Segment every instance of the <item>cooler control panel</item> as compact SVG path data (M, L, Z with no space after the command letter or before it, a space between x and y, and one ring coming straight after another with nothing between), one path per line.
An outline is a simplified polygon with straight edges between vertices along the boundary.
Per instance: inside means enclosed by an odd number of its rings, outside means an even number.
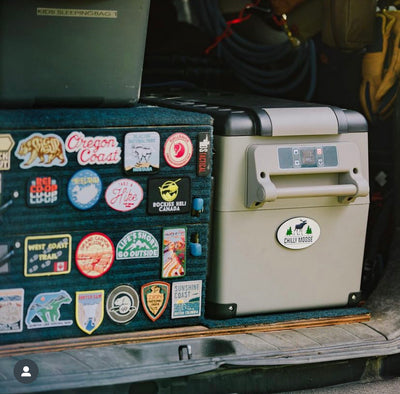
M317 145L319 146L300 146L282 147L278 148L279 168L283 169L294 168L326 167L334 167L338 165L338 160L337 149L335 145L323 146Z

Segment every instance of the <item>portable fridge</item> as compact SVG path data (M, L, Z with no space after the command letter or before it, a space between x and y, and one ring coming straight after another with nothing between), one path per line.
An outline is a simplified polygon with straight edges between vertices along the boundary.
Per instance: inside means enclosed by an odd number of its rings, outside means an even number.
M0 110L0 221L0 341L2 345L25 346L27 342L41 342L54 339L71 339L100 336L200 324L204 315L211 191L211 159L212 129L210 116L138 104L131 108L105 109L30 109Z
M64 106L109 107L132 106L138 101L140 91L150 0L105 0L101 1L57 0L3 0L0 4L0 103L1 107Z
M211 248L207 291L206 316L219 319L274 312L355 305L360 301L360 287L369 203L367 123L360 113L331 106L290 101L258 96L212 92L176 92L150 92L143 97L144 101L164 106L208 113L214 117L215 150L214 165L215 188L213 208L212 244Z

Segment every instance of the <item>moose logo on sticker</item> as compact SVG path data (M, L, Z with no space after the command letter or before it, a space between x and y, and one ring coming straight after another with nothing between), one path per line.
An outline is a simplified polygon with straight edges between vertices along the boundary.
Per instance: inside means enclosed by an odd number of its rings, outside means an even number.
M60 314L60 309L63 304L69 304L73 301L71 297L64 289L57 292L45 293L41 293L36 296L35 297L28 308L27 314L25 319L25 323L28 329L43 328L52 327L69 326L73 324L73 320L60 320L61 312Z
M39 133L35 133L20 141L15 152L15 156L24 161L19 165L23 169L34 167L41 167L64 166L67 164L67 160L65 152L64 142L58 135L52 134L43 135Z
M128 233L118 242L116 255L118 260L129 259L155 258L159 256L159 245L157 239L150 233L146 231L142 230L135 230Z
M320 228L317 222L312 219L304 217L297 217L288 220L281 224L277 231L277 239L282 246L289 249L294 249L294 250L307 248L314 244L318 239L320 235Z
M136 175L154 173L158 171L160 166L160 135L156 132L135 132L126 134L124 146L124 168L127 173L131 173Z

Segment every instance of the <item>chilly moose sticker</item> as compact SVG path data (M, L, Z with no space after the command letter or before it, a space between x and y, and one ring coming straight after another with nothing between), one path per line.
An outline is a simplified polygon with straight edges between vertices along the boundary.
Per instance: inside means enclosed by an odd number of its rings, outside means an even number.
M280 244L284 247L290 249L303 249L308 247L314 244L318 239L320 235L320 228L317 222L312 219L304 217L296 217L288 220L281 224L277 231L277 238Z

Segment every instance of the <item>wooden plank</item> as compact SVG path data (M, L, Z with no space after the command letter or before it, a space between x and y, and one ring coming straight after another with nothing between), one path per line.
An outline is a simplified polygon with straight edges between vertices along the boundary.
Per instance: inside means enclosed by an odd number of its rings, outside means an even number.
M119 334L101 335L93 337L87 337L63 339L48 341L34 342L0 346L0 357L14 356L19 355L58 351L115 345L130 344L134 344L175 340L237 334L244 334L304 328L318 327L365 322L370 320L370 313L359 315L350 315L338 317L288 321L277 323L235 326L219 328L208 328L204 326L193 326L163 329L150 330Z

